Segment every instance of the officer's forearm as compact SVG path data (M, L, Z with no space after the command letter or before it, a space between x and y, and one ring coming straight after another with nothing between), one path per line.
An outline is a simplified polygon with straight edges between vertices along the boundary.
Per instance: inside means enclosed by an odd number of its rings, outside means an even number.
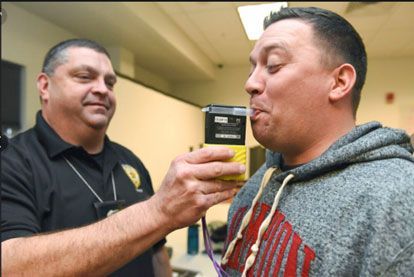
M10 239L2 243L2 276L49 276L53 275L66 276L85 276L90 275L97 276L108 275L150 247L171 231L167 229L168 224L162 221L164 217L158 217L151 203L152 199L136 204L119 212L104 220L84 227L47 234L42 234L30 237Z

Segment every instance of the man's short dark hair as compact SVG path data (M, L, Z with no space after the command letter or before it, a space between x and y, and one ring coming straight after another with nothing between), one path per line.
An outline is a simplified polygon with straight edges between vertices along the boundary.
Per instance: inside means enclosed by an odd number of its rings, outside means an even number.
M52 76L56 67L66 62L66 49L73 47L82 47L92 49L100 53L105 54L110 60L110 55L104 47L96 42L88 39L78 38L73 39L69 39L61 42L51 48L45 56L42 68L42 72L48 74L46 75Z
M331 11L315 7L299 8L283 8L277 12L273 12L264 19L264 30L273 23L285 19L299 19L311 24L317 40L321 45L324 53L323 61L330 66L337 66L341 63L349 63L356 69L356 81L352 91L352 105L354 118L356 116L356 112L360 101L361 91L365 81L367 69L367 58L364 44L361 37L349 22L337 14Z

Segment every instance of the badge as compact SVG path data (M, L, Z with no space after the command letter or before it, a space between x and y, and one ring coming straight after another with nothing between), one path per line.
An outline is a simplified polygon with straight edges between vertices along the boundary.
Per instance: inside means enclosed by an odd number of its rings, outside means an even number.
M137 190L138 190L141 185L141 182L140 177L138 172L135 168L128 164L122 164L123 169L134 185L136 191Z

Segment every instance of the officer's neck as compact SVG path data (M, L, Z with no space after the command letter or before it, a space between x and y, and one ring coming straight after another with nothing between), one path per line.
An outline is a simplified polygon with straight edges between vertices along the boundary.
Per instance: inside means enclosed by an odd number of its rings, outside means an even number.
M44 116L44 118L51 128L59 135L61 139L70 144L83 147L88 154L96 154L101 152L103 148L105 135L108 126L97 129L91 127L84 124L72 124L68 121L62 120L53 120L54 117L50 117Z
M95 138L94 139L85 141L80 144L85 150L87 153L92 154L97 154L101 152L103 148L104 142L104 135L102 136L95 136Z
M106 128L103 130L97 130L89 127L87 128L77 128L68 134L67 132L60 134L63 140L68 142L73 145L82 146L87 153L92 154L96 154L101 152L103 148Z

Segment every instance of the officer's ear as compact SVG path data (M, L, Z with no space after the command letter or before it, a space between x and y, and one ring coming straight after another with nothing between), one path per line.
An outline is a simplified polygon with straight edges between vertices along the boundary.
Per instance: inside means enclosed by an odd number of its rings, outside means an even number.
M49 76L45 73L40 73L37 78L37 87L38 89L41 102L44 103L48 101L49 97L49 89L50 81Z

